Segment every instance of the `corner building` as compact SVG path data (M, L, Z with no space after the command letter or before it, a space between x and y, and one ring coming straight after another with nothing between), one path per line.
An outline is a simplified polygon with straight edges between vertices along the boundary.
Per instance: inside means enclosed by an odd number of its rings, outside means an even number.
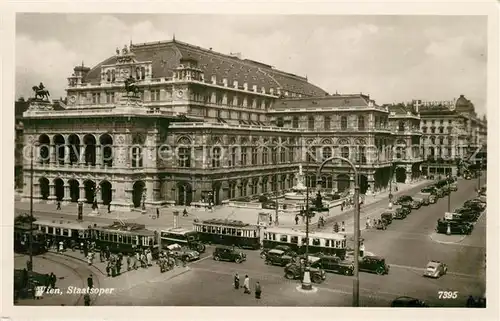
M352 159L361 169L361 192L386 188L390 178L392 161L389 147L392 143L392 130L389 124L389 108L379 106L366 95L329 95L303 77L284 72L262 63L220 53L173 40L169 41L129 45L94 67L76 66L68 81L66 103L57 102L63 108L54 108L53 104L32 100L23 117L25 147L34 151L34 201L53 202L97 202L121 210L131 210L143 206L160 206L166 204L196 205L212 196L215 203L288 189L293 186L299 164L306 164L311 171L326 157L336 154ZM353 173L339 161L324 168L323 187L340 191L353 187ZM24 176L23 191L24 201L30 198L30 159L25 157L23 169ZM133 77L139 89L137 96L125 93L124 80ZM373 145L382 153L370 152Z

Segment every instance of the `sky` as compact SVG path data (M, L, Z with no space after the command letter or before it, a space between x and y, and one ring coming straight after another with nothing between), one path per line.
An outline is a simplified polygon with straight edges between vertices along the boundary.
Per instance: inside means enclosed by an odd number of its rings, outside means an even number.
M42 81L54 98L64 97L67 80L75 66L84 62L89 68L115 54L115 49L129 43L171 40L173 35L178 40L223 53L238 52L245 58L263 62L284 71L307 77L309 81L330 93L366 93L379 104L405 102L413 99L434 100L452 100L462 94L474 103L477 114L486 114L487 60L487 18L482 16L396 16L268 15L103 14L69 14L23 13L16 16L16 98L33 96L31 87Z

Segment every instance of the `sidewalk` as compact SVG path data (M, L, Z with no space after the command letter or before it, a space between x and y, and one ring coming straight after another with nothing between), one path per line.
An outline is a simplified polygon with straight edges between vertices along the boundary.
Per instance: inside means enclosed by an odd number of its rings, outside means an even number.
M156 219L156 208L148 208L147 213L143 214L139 211L124 212L116 211L107 214L107 208L101 206L99 209L101 214L98 216L90 216L91 212L90 205L85 203L84 212L84 219L89 221L112 222L118 219L145 225L149 228L156 229L166 229L172 227L174 223L173 216L174 211L179 211L178 222L178 226L182 227L191 228L194 219L202 220L209 219L229 219L242 221L249 224L257 224L259 213L266 213L272 215L273 221L275 220L275 210L265 209L256 209L238 208L226 206L217 206L210 210L203 208L196 208L186 207L189 215L183 216L184 206L172 206L159 208L160 216ZM56 204L34 203L34 212L45 213L51 216L68 216L68 219L77 217L77 205L73 203L61 206L61 210L56 210ZM335 217L339 215L352 212L353 208L348 208L341 211L339 206L330 209L330 211L316 214L309 224L316 226L320 216L323 216L327 223L334 221ZM305 228L305 222L299 221L298 225L295 224L295 214L283 212L279 212L279 226L291 228ZM384 201L388 202L389 191L385 191L372 196L365 196L365 203L361 206L362 209L372 204ZM398 196L415 187L428 184L433 181L428 180L424 180L409 184L404 184L398 183L398 192L393 192L394 197ZM15 209L18 211L29 211L29 203L25 202L15 201ZM346 227L348 223L346 220Z

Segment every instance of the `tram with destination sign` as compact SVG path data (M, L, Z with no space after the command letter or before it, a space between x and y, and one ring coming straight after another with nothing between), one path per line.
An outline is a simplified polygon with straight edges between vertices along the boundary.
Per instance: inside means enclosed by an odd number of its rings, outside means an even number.
M120 221L107 226L93 227L91 230L90 238L95 241L98 248L107 249L114 253L118 253L129 254L149 249L156 260L159 255L158 232L145 229L145 224L127 223Z
M300 230L284 228L274 228L270 227L263 231L263 245L264 249L272 249L280 245L285 245L289 247L294 251L300 254L305 253L307 241L306 232ZM346 236L338 233L318 232L309 232L308 252L312 254L319 253L326 255L335 255L342 259L346 257L347 245Z
M200 241L204 243L225 245L251 249L260 249L260 241L259 226L250 224L235 220L210 219L201 221L197 220L194 221L194 230L198 233Z
M39 231L45 234L46 241L49 245L56 245L63 241L64 248L70 248L75 249L80 248L80 245L89 239L92 227L92 223L88 222L71 221L65 220L57 219L55 220L38 220L36 221Z
M175 228L171 228L166 230L160 230L160 236L161 244L162 248L174 244L179 244L180 246L184 246L192 250L198 251L200 253L204 253L206 249L205 245L200 242L198 232L194 230L179 227Z

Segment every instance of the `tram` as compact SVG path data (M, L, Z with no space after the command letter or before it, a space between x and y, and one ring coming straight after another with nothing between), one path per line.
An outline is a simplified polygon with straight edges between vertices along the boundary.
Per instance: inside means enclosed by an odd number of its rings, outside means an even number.
M15 223L14 228L14 252L19 253L29 253L30 249L30 234L32 234L33 240L31 249L33 255L37 255L45 253L47 250L45 237L44 233L38 230L38 226L34 223L32 225L28 223Z
M195 230L182 228L171 228L169 229L160 231L160 236L161 244L162 248L169 245L176 244L187 247L192 250L198 251L200 253L204 253L206 249L205 245L201 243L200 244L199 235Z
M95 227L91 228L91 239L96 242L96 246L101 249L108 248L111 252L116 253L130 254L140 250L150 249L154 259L159 257L158 232L145 229L145 224L127 223L120 221L107 226Z
M241 248L256 249L260 248L259 226L245 223L241 221L234 220L210 219L208 220L193 222L194 230L198 233L200 241L204 243L209 243L240 247Z
M48 246L55 245L62 241L64 245L64 248L79 249L81 244L90 239L90 232L93 227L92 223L86 222L71 221L58 219L59 220L37 220L38 228L40 232L44 233ZM95 223L94 227L98 225Z
M279 245L284 245L288 246L293 250L300 254L304 254L306 248L307 240L305 231L283 228L268 228L263 231L263 245L264 249L272 249ZM346 257L347 245L346 236L338 233L316 232L309 232L308 252L312 254L321 253L327 255L335 255L342 259Z

